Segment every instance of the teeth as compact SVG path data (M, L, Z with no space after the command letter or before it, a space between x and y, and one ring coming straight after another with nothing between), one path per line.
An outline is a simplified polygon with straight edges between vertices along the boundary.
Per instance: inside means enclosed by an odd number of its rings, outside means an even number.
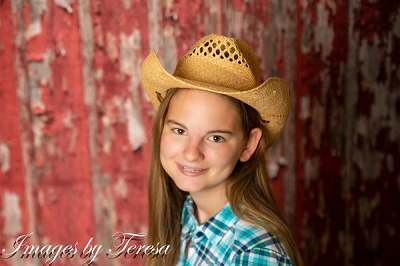
M184 166L182 166L183 170L187 172L199 172L203 170L201 168L200 170L192 169L188 168Z

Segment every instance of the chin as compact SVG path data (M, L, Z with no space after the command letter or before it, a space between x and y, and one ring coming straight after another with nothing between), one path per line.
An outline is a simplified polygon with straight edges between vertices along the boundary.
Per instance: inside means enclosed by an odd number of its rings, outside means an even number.
M191 193L196 192L201 190L200 188L191 186L189 185L183 185L177 184L175 183L179 189L185 192Z
M181 190L185 192L191 193L196 192L198 192L205 188L196 184L191 184L188 182L177 182L174 180L175 185Z

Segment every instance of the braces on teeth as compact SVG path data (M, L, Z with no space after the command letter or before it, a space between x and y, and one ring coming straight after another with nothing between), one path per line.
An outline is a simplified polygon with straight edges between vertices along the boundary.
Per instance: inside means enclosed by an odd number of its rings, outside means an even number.
M187 168L184 166L182 166L183 170L189 172L199 172L203 170L201 169L199 170Z

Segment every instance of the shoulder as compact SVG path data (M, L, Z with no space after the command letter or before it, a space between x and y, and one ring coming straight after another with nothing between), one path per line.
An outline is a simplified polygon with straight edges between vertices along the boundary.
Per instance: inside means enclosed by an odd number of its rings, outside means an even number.
M232 254L231 259L232 265L279 265L281 266L292 265L292 261L287 254L281 242L273 235L264 229L239 219L235 225L232 247Z
M254 248L243 252L235 258L230 265L249 265L256 266L254 265L273 266L293 266L292 261L286 256L273 250L266 248Z

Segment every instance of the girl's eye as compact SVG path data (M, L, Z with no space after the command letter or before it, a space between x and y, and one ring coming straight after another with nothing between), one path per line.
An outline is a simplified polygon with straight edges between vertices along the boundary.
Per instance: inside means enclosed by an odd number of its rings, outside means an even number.
M211 141L218 143L225 141L225 139L223 137L216 135L212 136L210 138Z
M173 132L178 135L185 135L186 134L185 130L179 128L175 128L174 130L173 128Z

